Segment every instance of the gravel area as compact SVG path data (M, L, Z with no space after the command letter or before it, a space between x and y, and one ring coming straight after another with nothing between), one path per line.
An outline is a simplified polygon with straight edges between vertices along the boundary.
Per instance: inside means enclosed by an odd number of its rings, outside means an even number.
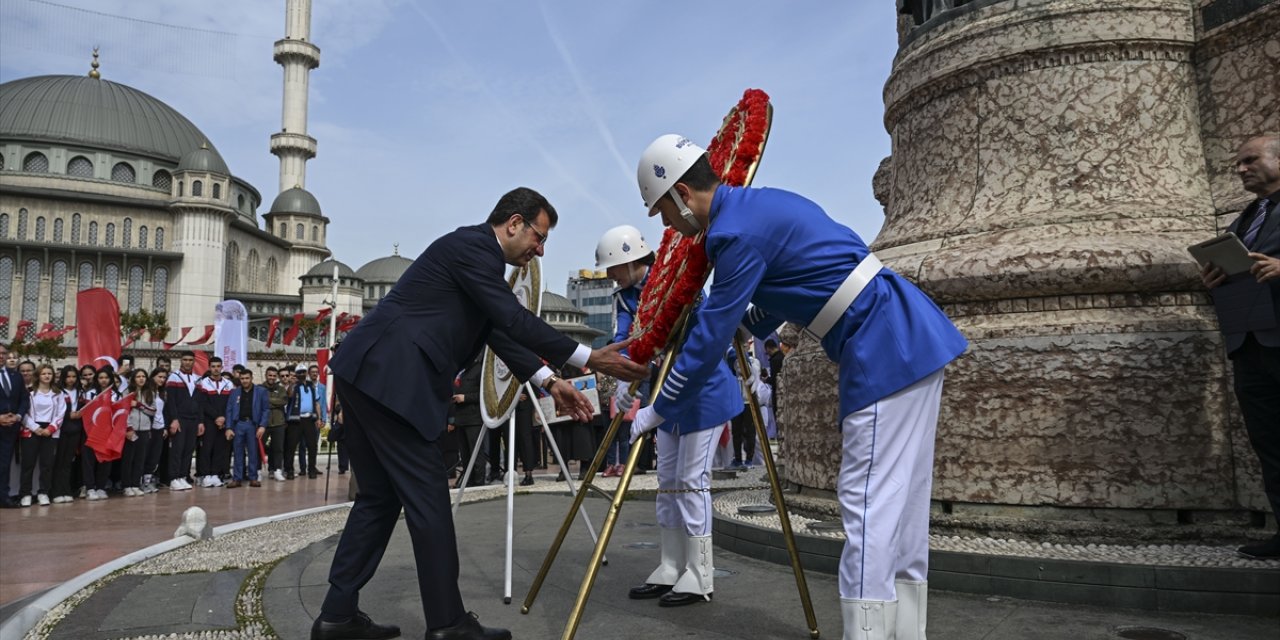
M930 534L931 550L1018 557L1161 566L1267 569L1280 569L1276 562L1242 558L1235 554L1235 546L1218 546L1183 544L1138 545L1094 544L1075 545L993 538ZM739 507L750 505L767 505L771 503L768 490L744 490L718 493L714 499L713 506L718 516L773 530L780 530L780 520L776 512L761 514L739 514ZM844 540L843 530L812 531L807 525L819 521L792 513L791 520L793 531L798 535Z

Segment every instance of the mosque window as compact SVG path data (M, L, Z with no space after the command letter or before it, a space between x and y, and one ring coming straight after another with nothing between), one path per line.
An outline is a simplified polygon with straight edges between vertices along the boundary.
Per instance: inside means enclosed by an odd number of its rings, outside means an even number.
M80 213L73 213L72 219L71 238L71 244L79 244L80 241L82 217Z
M194 180L192 186L191 193L192 197L203 197L203 186L202 181Z
M221 199L221 184L216 182L212 184L212 199Z
M22 319L34 321L37 317L39 298L41 264L39 259L31 258L26 263L23 286Z
M107 247L115 247L115 224L110 222L106 224L105 231L105 238L104 245Z
M25 240L27 235L27 230L28 212L24 207L23 209L19 209L17 227L17 240Z
M282 238L287 238L287 224L281 223L280 227L279 236Z
M48 172L49 166L48 158L42 153L38 152L32 152L25 157L23 164L23 169L25 172L40 173Z
M230 291L239 291L239 248L238 244L233 241L228 245L224 276L225 280L224 285L224 289Z
M0 154L0 170L4 170L4 164L5 160L3 154Z
M297 240L305 240L305 229L303 224L300 223L296 225L295 234Z
M168 271L166 267L157 267L153 275L153 294L152 311L155 313L165 313L167 306L167 289Z
M246 200L243 194L242 194L237 197L237 208L242 211L246 211Z
M92 262L85 261L80 264L78 275L78 290L82 291L93 287L94 273L94 266Z
M46 237L46 219L42 216L38 216L36 220L35 233L35 240L42 243Z
M155 250L164 250L164 228L157 228L155 231Z
M65 324L68 267L66 261L58 260L53 263L51 280L49 322L53 324L55 328L62 328Z
M92 162L84 156L76 156L70 160L67 166L67 174L74 177L90 179L94 177L94 167Z
M387 293L387 285L381 285L380 290L379 297L385 297Z
M178 181L177 196L182 198L184 194L184 184L182 181Z
M8 256L0 257L0 315L10 316L12 297L12 288L14 277L14 260Z
M119 266L114 263L109 263L104 267L103 286L114 295L118 295L120 275Z
M152 186L167 191L171 190L172 186L172 177L170 173L164 170L157 170L152 177Z
M259 292L260 260L256 249L250 249L245 265L246 269L246 291L255 292Z
M88 230L88 239L87 244L91 246L96 246L98 243L98 223L95 221L91 221Z
M111 180L116 182L131 183L136 183L136 173L132 166L124 162L119 162L113 166L111 174Z
M64 218L58 218L54 220L53 241L59 243L64 241Z
M314 243L319 241L319 229L317 225L313 225L311 231L311 239Z
M129 287L128 298L128 311L131 313L136 313L140 311L142 307L143 293L143 275L144 271L142 266L135 264L129 268L128 287Z
M276 293L278 289L278 264L274 256L267 260L265 275L267 292L272 293Z
M148 228L144 225L139 226L138 239L138 245L140 249L146 249L148 242Z
M132 225L132 219L126 217L123 222L122 231L122 242L121 246L128 249L131 245Z
M0 213L0 238L7 238L9 234L9 213ZM1 312L0 315L4 315Z

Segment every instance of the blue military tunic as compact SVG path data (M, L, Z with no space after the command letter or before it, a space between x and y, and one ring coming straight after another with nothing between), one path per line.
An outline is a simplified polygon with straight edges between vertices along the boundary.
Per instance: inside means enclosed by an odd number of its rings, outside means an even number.
M832 220L818 205L796 194L777 189L728 187L718 186L711 205L706 251L715 268L714 283L654 408L658 416L679 415L694 399L685 390L723 366L723 353L740 322L756 335L764 338L786 320L805 327L870 250L852 230ZM821 342L828 356L840 365L840 414L842 418L930 375L964 352L968 342L930 298L905 279L885 267L868 285Z
M710 369L705 383L700 388L694 387L690 391L691 401L669 414L661 414L666 419L658 428L670 433L681 434L704 430L719 426L737 416L743 409L741 388L721 357L718 366ZM621 341L629 336L642 290L648 279L647 275L635 286L620 289L614 293L615 310L617 323L614 340ZM642 388L647 388L647 382Z

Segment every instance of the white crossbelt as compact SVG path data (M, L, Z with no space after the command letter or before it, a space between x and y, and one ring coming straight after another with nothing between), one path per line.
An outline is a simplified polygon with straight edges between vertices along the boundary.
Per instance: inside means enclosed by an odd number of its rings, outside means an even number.
M865 257L831 296L805 330L820 342L830 330L835 325L872 279L879 273L883 266L879 259L871 252Z

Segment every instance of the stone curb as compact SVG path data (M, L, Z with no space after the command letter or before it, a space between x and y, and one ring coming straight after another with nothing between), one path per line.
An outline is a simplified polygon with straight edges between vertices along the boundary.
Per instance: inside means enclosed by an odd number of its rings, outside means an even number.
M17 611L0 625L0 640L19 640L39 622L49 612L82 589L119 570L195 542L192 538L184 536L167 540L125 555L83 573L47 591ZM349 508L352 503L344 502L262 517L221 525L213 529L214 537L247 528L341 508Z

